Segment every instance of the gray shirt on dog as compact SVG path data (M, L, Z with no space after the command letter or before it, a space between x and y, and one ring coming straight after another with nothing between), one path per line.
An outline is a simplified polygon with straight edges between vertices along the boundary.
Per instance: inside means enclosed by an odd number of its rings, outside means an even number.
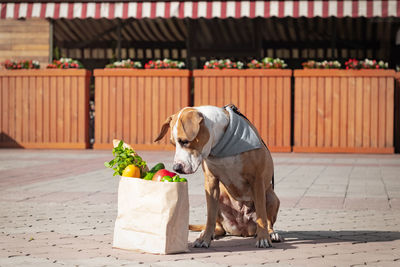
M259 138L253 129L249 124L246 119L239 115L234 112L230 107L226 107L226 109L229 113L230 118L230 122L223 136L216 146L211 149L210 155L216 157L226 157L236 155L250 150L257 149L261 147L261 143Z

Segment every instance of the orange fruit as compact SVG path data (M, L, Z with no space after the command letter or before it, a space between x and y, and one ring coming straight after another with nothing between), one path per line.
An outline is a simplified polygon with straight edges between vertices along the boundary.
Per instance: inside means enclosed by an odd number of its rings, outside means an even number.
M128 177L132 177L139 178L141 177L140 169L136 166L132 164L129 164L124 170L122 174L122 176Z

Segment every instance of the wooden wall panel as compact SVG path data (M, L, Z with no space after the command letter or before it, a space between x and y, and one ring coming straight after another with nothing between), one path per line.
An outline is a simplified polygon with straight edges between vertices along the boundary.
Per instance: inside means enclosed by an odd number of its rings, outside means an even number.
M42 63L47 63L49 60L49 22L44 19L29 19L25 20L5 19L0 19L0 62L3 62L8 59L13 60L37 60Z
M221 107L228 104L235 104L240 110L255 126L271 151L280 152L291 152L290 138L291 134L291 90L290 83L292 70L196 70L193 72L194 80L194 101L195 106L206 105L213 105Z
M293 152L338 152L361 153L394 153L393 145L394 83L395 72L391 70L294 70L295 84L294 143ZM316 131L314 129L316 111L318 117ZM313 141L315 132L317 141Z
M157 137L162 125L167 117L177 112L184 107L189 106L189 88L191 72L187 70L147 70L106 69L94 71L95 83L95 103L96 107L95 124L95 138L94 149L107 149L112 148L112 139L121 139L130 144L136 149L163 149L172 150L173 146L169 142L169 134L161 141L154 143L153 140Z
M0 147L48 148L88 148L88 140L89 92L89 82L90 72L83 70L74 70L8 70L0 71L0 84L1 88L0 101L2 108L0 139Z

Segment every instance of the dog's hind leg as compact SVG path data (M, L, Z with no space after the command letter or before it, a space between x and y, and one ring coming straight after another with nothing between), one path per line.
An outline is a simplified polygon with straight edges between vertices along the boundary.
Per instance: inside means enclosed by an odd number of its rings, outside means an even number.
M266 197L267 220L268 222L268 232L271 238L271 241L275 242L279 242L283 241L279 234L274 231L273 226L276 221L278 212L279 211L280 201L271 187L267 192Z
M219 221L217 219L216 226L214 233L214 238L218 239L218 238L223 236L226 235L226 231L225 230Z

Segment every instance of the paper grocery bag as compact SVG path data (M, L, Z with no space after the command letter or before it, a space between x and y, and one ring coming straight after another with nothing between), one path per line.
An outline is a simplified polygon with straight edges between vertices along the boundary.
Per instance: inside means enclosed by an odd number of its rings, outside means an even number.
M158 182L128 177L121 177L118 190L118 214L116 219L114 232L113 247L122 249L137 250L145 252L164 254L183 252L188 251L188 234L189 212L188 187L186 182Z

